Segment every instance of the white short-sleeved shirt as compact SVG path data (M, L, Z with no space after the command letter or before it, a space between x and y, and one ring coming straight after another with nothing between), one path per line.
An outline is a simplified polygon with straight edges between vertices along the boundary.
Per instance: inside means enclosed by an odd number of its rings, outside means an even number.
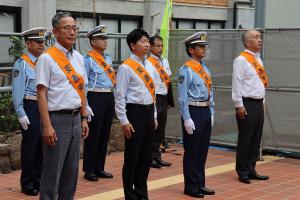
M81 107L81 101L80 97L77 92L71 84L64 73L50 55L45 53L40 56L36 65L36 85L41 85L46 86L48 90L47 94L48 106L48 111L55 111L65 109L76 109ZM67 56L75 70L79 75L83 76L85 84L87 84L87 78L84 63L83 57L80 53L75 50L69 51L62 46L58 42L54 45L60 50Z

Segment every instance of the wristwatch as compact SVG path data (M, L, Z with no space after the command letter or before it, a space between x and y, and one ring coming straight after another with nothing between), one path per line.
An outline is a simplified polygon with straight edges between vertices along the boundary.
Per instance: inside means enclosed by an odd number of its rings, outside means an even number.
M88 116L81 116L81 121L86 120L88 120Z

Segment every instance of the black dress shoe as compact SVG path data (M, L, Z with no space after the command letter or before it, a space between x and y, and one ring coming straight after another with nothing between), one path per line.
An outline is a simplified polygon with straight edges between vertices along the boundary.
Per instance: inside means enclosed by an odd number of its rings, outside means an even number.
M167 162L165 161L160 158L159 159L155 159L156 162L162 166L171 166L172 164L173 163Z
M250 173L249 175L250 179L261 180L268 180L269 178L269 176L261 175L257 174L259 173L253 172L255 173Z
M250 184L251 182L249 176L245 175L241 176L239 176L239 181L246 184Z
M184 194L192 197L199 198L204 198L204 195L200 192L194 192L196 193L192 192L184 191Z
M168 144L166 141L164 145L165 149L166 149L170 148L169 144Z
M113 175L110 173L103 171L98 172L96 173L97 177L102 178L113 178Z
M214 195L215 193L215 191L214 190L203 187L201 187L200 190L201 193L205 195Z
M85 173L84 175L84 179L89 180L87 181L97 182L98 181L98 177L94 174L89 173Z
M159 169L163 166L155 160L153 160L151 166L153 168L157 168Z
M23 193L30 196L37 196L39 192L40 191L33 186L29 186L27 187L22 187L22 193Z

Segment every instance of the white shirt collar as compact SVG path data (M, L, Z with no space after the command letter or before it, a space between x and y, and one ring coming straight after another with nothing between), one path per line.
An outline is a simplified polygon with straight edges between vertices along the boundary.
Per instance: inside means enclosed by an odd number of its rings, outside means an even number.
M70 50L72 51L70 51L65 48L60 44L57 42L56 42L55 46L60 50L67 55L68 58L68 54L69 55L73 56L73 51L74 53L73 48Z
M138 56L134 55L136 54L131 53L130 57L135 60L143 64L144 65L145 65L146 57L146 55L142 61Z
M259 53L255 53L247 49L244 50L244 51L249 53L255 56L261 57L260 56L260 54Z
M162 61L164 59L161 57L159 57L151 53L148 55L158 60Z
M36 62L37 58L38 57L36 57L29 52L28 53L29 58L33 61L31 62Z

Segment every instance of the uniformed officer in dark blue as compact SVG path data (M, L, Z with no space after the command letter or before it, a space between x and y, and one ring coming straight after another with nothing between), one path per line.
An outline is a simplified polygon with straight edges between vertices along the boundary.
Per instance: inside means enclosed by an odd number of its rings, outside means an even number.
M183 166L184 178L184 193L187 195L198 198L202 198L206 195L211 195L215 194L214 190L208 189L205 186L205 166L213 122L214 109L213 92L211 85L212 84L210 72L202 59L205 57L207 43L206 38L206 32L199 32L183 40L188 54L189 58L186 62L180 69L178 80L178 95L179 107L182 119L183 140L184 150Z
M114 112L114 98L113 91L115 80L115 73L112 67L112 60L110 56L104 53L107 47L107 29L105 25L99 25L87 33L85 37L89 38L92 49L84 58L85 66L88 79L88 91L87 96L89 107L88 105L90 135L84 142L83 166L83 170L85 173L84 178L89 181L96 181L100 178L113 178L113 175L104 170L107 148Z
M27 54L23 54L15 63L13 69L13 81L12 86L13 102L16 113L21 126L22 139L21 148L21 165L22 171L20 180L22 191L25 194L34 196L38 195L40 182L42 162L42 144L40 126L40 120L37 102L35 78L35 64L39 56L43 53L45 46L45 35L46 29L44 28L38 27L22 32L22 35L25 39L26 45L28 52Z

